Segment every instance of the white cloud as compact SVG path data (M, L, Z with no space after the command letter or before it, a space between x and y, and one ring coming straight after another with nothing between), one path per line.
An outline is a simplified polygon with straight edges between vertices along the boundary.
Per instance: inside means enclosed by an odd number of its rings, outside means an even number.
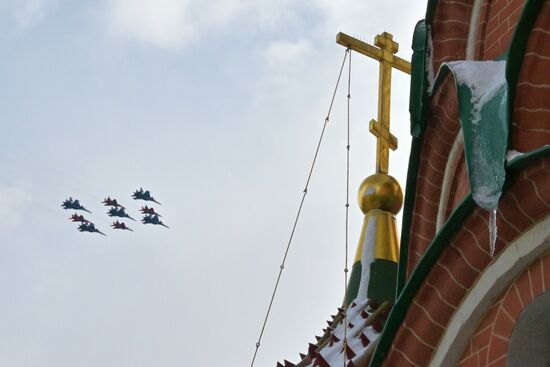
M213 0L209 2L188 0L108 0L108 11L111 27L117 34L137 41L151 44L168 50L178 50L210 30L222 28L243 13L248 6L248 3L234 0Z
M296 42L284 41L276 41L269 44L266 48L264 54L268 66L273 69L284 71L288 70L288 68L304 64L308 55L313 51L311 44L308 40L300 40Z
M48 14L55 9L59 2L58 0L22 0L15 3L14 15L19 26L24 29L31 27L43 21Z
M344 27L347 29L365 29L378 18L380 18L379 13L373 8L377 7L376 3L372 1L366 1L344 0L337 1L329 0L316 0L315 3L316 6L324 17L328 27L332 33ZM369 19L367 14L377 14L376 18L372 17ZM364 15L360 17L356 14L361 14Z
M210 32L221 33L227 30L229 26L240 25L245 25L252 29L273 29L297 20L295 12L297 6L287 0L280 1L266 0L210 0L206 1L186 0L107 0L107 9L110 26L116 34L141 42L152 44L165 49L176 50L183 48L194 40L199 40Z
M24 185L12 186L0 183L0 228L6 229L18 225L22 220L24 210L28 206L32 199L32 196L29 190L22 186Z
M194 28L193 22L189 21L188 16L189 2L185 0L112 0L109 4L109 12L111 24L116 32L142 42L151 43L164 48L179 48L193 36Z
M266 66L266 72L263 77L257 80L258 84L258 93L261 95L269 94L271 99L274 94L288 94L293 85L299 80L298 75L303 76L304 70L311 61L311 56L315 51L310 41L305 39L302 39L294 42L285 40L279 40L270 42L261 49L260 54Z

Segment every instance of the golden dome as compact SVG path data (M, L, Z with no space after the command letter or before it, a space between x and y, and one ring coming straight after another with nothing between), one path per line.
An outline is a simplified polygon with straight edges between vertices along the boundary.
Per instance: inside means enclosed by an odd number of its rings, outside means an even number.
M359 206L364 214L374 209L378 209L391 212L391 213L396 214L399 212L403 204L403 194L400 186L396 179L389 175L381 173L377 173L368 177L361 183L358 194Z

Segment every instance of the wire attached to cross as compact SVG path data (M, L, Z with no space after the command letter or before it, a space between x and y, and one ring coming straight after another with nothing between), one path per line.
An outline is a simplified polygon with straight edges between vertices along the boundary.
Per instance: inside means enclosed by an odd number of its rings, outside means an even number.
M349 52L348 67L347 101L347 134L346 157L346 193L345 216L345 256L344 279L344 302L346 302L348 297L348 271L349 273L348 264L348 259L349 219L349 205L350 171L350 111L351 89L351 51L348 47L347 52ZM347 309L347 305L344 304L344 336L343 343L344 367L346 367L348 362L347 351L348 345L347 332L348 326Z
M261 345L261 342L277 291L285 264L290 248L299 219L308 189L309 185L317 159L320 148L328 122L330 121L330 116L346 60L351 50L346 49L331 100L326 117L325 117L321 132L308 175L305 186L302 193L302 197L299 206L294 222L286 248L284 254L283 259L279 267L279 272L269 304L258 339L255 345L255 349L250 367L253 367L255 362L258 351Z

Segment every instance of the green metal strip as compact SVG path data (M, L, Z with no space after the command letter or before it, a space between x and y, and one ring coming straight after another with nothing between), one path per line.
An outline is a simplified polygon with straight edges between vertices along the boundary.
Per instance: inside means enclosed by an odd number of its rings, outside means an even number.
M426 22L429 26L432 23L435 12L436 9L438 4L438 0L429 0L428 2L426 14L425 20L426 18Z
M487 210L492 210L497 207L505 179L505 162L507 153L509 121L507 104L508 100L508 86L505 79L505 61L471 61L463 60L441 64L441 71L448 69L453 74L458 98L459 117L464 139L464 150L471 191L476 204ZM481 84L480 79L489 86Z
M398 264L392 261L381 259L375 259L370 265L370 272L369 285L367 295L368 299L380 304L386 301L392 303L394 302L396 297L395 288Z
M503 61L507 60L508 56L508 50L506 51L500 55L494 60L498 61Z
M534 150L530 152L520 155L508 162L507 167L507 171L515 171L520 169L540 159L546 158L546 157L550 156L550 145L545 145Z
M360 259L353 264L346 292L346 296L345 298L344 305L347 307L357 296L362 274L362 265Z
M418 138L424 129L425 121L423 117L427 98L426 85L427 87L426 72L426 59L427 37L427 28L424 20L420 20L415 27L412 44L413 54L411 60L411 78L410 91L409 108L411 124L411 135Z
M412 47L414 51L412 60L410 100L409 109L411 113L411 132L412 138L408 169L403 213L398 270L396 289L396 299L405 285L408 259L408 247L410 240L410 231L412 219L412 212L414 208L417 176L420 163L420 157L423 134L427 113L430 105L426 103L427 97L427 87L425 61L425 51L427 39L426 21L422 20L416 24L413 38Z
M396 298L398 297L406 283L406 276L408 261L408 254L410 239L410 232L412 221L412 214L414 207L416 196L416 188L418 172L420 164L420 157L422 142L422 136L417 138L413 137L412 139L407 176L406 189L404 203L404 210L402 218L402 226L398 269L397 288L397 294Z
M423 283L429 272L438 259L448 243L449 239L462 227L464 221L474 208L475 204L471 194L468 194L464 200L458 205L442 228L434 238L419 262L392 309L390 313L369 366L374 367L381 366L392 343L396 333L405 318L408 309L414 297ZM514 171L519 170L540 159L550 157L550 146L547 145L529 153L524 154L514 159L507 167L507 171ZM511 186L511 175L507 175L507 179L504 188L504 192Z

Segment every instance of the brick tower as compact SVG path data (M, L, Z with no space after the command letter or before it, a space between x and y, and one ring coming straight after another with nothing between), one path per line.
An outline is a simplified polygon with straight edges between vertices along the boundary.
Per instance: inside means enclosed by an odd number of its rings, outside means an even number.
M550 366L550 0L429 0L425 19L414 29L410 103L412 143L405 194L395 300L387 303L384 309L371 307L364 317L379 328L380 333L351 333L351 338L368 338L360 349L334 364L317 357L328 344L312 344L297 366L369 366L374 367L477 366ZM330 324L323 341L332 339ZM295 365L285 361L286 367Z

